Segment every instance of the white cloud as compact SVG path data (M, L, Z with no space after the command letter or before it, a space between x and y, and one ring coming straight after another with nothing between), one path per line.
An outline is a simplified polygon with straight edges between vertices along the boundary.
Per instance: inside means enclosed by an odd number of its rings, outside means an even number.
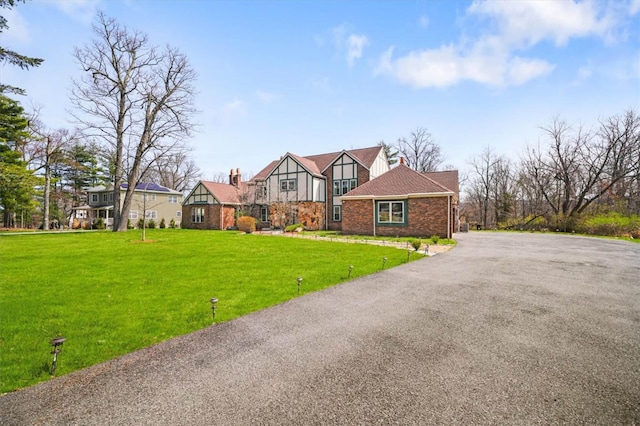
M339 52L346 52L345 57L349 67L353 66L356 60L362 58L363 54L364 48L369 45L369 39L364 35L359 35L350 32L346 24L342 24L342 25L332 28L331 32L334 44ZM315 42L320 46L318 41Z
M636 15L639 11L640 13L640 0L632 0L629 6L629 14L632 16Z
M475 0L467 10L468 17L488 18L489 26L475 39L462 38L456 43L444 44L436 48L414 50L397 58L393 58L393 47L381 54L375 73L389 75L401 83L417 88L452 86L462 81L471 81L497 87L520 85L553 72L555 66L541 58L528 58L515 52L524 51L545 40L551 41L557 46L564 46L573 38L593 36L609 41L620 18L614 7L602 9L600 3L567 1L483 1Z
M350 67L353 66L354 60L362 58L363 48L369 44L367 37L363 35L350 34L347 40L347 61Z
M606 11L599 9L597 3L589 1L580 2L570 1L541 1L537 0L505 1L476 1L467 10L468 14L485 16L492 19L505 43L514 47L529 47L545 39L554 41L557 46L565 46L570 38L594 35L606 38L616 23Z
M581 66L578 70L576 80L574 84L579 85L590 79L593 74L593 71L591 67L587 66Z

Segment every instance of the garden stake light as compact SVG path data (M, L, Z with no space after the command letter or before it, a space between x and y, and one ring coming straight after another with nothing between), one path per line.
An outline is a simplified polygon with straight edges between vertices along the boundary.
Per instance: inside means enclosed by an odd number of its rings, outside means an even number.
M384 269L386 261L387 261L387 257L385 257L387 256L383 257L382 262L382 269Z
M302 277L297 277L297 282L298 292L298 296L300 293L300 286L303 279Z
M350 279L351 273L354 267L355 266L351 265L349 266L348 279Z
M409 262L411 253L411 250L407 250L407 262Z
M212 311L213 320L215 320L216 311L218 299L217 298L214 298L210 299Z
M57 355L61 352L61 348L62 344L66 341L66 338L60 336L55 338L50 341L50 344L54 347L50 354L53 354L53 360L51 370L51 375L54 375L57 365Z

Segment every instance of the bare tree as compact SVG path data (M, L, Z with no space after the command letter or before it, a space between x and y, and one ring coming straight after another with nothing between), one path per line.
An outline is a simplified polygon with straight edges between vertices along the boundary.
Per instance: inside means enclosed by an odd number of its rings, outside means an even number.
M191 189L195 183L201 176L201 171L193 160L189 158L188 154L185 150L184 152L177 152L169 156L165 156L156 159L154 166L148 169L144 175L143 180L156 182L163 186L177 190L182 192Z
M424 128L419 127L411 132L410 138L399 138L395 147L401 156L405 159L407 166L421 173L437 171L438 167L443 163L444 157L442 156L440 146L433 140L433 136Z
M471 179L470 192L470 196L477 201L480 207L480 220L484 229L488 226L489 208L492 191L495 185L496 174L495 169L501 158L494 151L490 146L487 146L480 155L474 158L470 163L473 170Z
M126 220L133 198L135 188L142 176L157 160L183 148L182 139L190 134L193 128L191 118L194 112L193 103L194 89L192 84L196 76L185 55L170 47L160 49L150 44L146 35L131 31L99 12L98 23L93 27L97 38L89 45L75 50L74 57L85 73L81 79L73 82L72 100L77 110L74 116L90 135L102 139L113 160L114 184L114 231L126 231ZM125 179L128 185L124 200L119 199L121 184Z

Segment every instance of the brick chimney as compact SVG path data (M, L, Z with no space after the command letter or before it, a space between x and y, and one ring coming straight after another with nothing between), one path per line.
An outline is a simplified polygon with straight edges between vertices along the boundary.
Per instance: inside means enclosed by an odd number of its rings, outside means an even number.
M402 165L406 164L405 163L404 157L400 157L400 164Z
M240 170L238 167L235 171L232 169L230 170L229 179L229 184L237 187L241 187L242 183Z

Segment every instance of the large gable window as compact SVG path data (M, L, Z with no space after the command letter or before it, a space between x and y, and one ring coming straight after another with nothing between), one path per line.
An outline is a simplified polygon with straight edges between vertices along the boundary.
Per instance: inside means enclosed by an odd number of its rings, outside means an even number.
M333 185L333 195L338 196L343 195L357 187L357 179L344 179L340 180L334 180Z
M297 187L295 179L285 179L280 181L280 189L282 192L295 191Z
M400 225L407 225L406 210L406 201L377 201L377 221L379 224Z
M194 207L196 208L192 208L192 212L191 219L192 223L203 223L204 221L204 210L206 210L202 207Z

